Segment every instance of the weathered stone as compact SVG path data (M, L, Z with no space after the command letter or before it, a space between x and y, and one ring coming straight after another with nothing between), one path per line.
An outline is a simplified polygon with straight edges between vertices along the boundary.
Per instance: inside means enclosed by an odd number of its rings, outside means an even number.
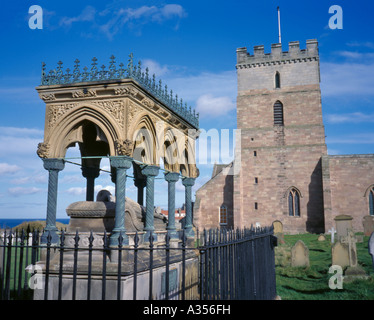
M274 234L281 233L283 233L283 225L281 221L277 220L273 222Z
M291 265L294 267L305 267L309 266L309 250L302 240L298 240L291 250Z
M332 248L332 265L339 265L343 268L347 266L351 267L355 267L358 265L357 256L356 239L353 232L349 231L347 236L343 238L335 244Z
M362 269L362 267L358 266L358 265L354 267L349 267L345 270L344 275L344 282L350 282L357 279L367 279L368 277L366 274L365 270Z
M320 234L317 240L320 241L325 241L326 239L325 235L321 234L321 236Z
M332 265L338 265L342 267L343 268L347 266L349 266L349 249L347 244L344 244L340 242L336 242L332 247Z
M336 224L337 234L337 240L340 241L340 239L346 237L348 234L349 230L352 230L352 217L348 215L339 215L334 218Z
M363 218L363 222L364 234L366 236L370 236L374 231L374 216L372 216L368 215Z

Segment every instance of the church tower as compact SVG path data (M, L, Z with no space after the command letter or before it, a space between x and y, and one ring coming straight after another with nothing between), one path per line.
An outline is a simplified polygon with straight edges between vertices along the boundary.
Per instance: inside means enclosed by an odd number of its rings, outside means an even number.
M299 41L289 42L289 51L283 52L281 44L272 44L270 53L264 53L264 46L255 46L253 56L244 48L237 49L237 75L238 85L237 108L237 127L241 132L241 156L240 171L234 178L234 225L240 227L258 223L262 226L267 226L276 221L281 221L285 232L324 232L324 214L321 157L327 154L321 104L320 77L318 42L314 40L306 40L306 49L300 49Z

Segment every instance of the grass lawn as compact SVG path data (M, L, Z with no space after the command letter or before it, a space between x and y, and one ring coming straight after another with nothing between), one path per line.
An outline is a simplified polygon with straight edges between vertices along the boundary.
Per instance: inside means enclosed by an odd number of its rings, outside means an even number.
M350 282L343 281L343 289L329 289L329 279L334 275L329 273L329 269L331 265L331 237L326 235L326 241L317 241L318 235L314 234L302 234L298 235L284 235L285 244L279 244L275 249L276 277L277 283L277 294L284 300L374 300L374 273L371 256L368 252L368 241L369 237L364 237L363 243L357 243L358 265L364 269L369 278L366 280L357 280ZM291 248L298 240L302 240L309 249L309 253L310 267L290 267L291 253Z

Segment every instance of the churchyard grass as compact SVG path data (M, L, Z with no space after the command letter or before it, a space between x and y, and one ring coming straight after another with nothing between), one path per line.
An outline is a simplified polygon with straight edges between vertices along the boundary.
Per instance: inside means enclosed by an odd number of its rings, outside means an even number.
M357 244L358 263L370 277L366 280L356 280L352 282L343 282L343 289L330 289L329 284L329 280L334 274L328 272L331 265L331 239L328 234L325 241L317 241L318 235L314 234L301 234L297 235L284 235L285 244L280 244L275 249L277 293L283 300L374 300L374 271L372 265L372 259L368 252L368 241L369 237L364 237L363 242ZM302 240L309 249L309 255L310 267L291 267L291 248L298 240Z

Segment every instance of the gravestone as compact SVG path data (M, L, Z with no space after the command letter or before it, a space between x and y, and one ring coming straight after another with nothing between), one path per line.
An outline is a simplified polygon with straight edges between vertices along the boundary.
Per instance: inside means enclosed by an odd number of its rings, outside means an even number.
M349 266L349 249L347 244L344 244L340 242L336 242L332 247L332 265L338 265L342 267L343 268Z
M349 261L349 266L354 267L358 266L357 265L357 250L356 246L357 240L352 230L351 229L348 233L347 237L341 239L341 242L348 245Z
M374 268L374 232L373 232L370 237L369 239L368 246L369 250L369 254L370 254L372 258L373 270Z
M364 234L366 236L370 236L374 231L374 216L372 216L368 215L363 218L363 222Z
M273 222L273 231L275 236L277 237L278 241L279 244L283 244L285 243L283 231L283 225L281 221L277 220Z
M274 232L274 234L281 233L283 233L283 225L281 221L277 220L273 222Z
M320 241L325 241L326 239L326 237L322 234L320 235L319 236L317 240Z
M309 266L309 250L302 240L298 240L291 250L291 266L296 267L305 267Z
M357 254L356 243L357 241L354 235L353 231L349 231L348 235L345 237L341 237L340 241L337 242L332 248L332 265L339 265L343 268L348 266L349 267L357 267Z
M347 236L349 231L353 229L352 226L352 217L348 215L339 215L334 218L335 222L336 222L337 240L340 241L340 239Z

